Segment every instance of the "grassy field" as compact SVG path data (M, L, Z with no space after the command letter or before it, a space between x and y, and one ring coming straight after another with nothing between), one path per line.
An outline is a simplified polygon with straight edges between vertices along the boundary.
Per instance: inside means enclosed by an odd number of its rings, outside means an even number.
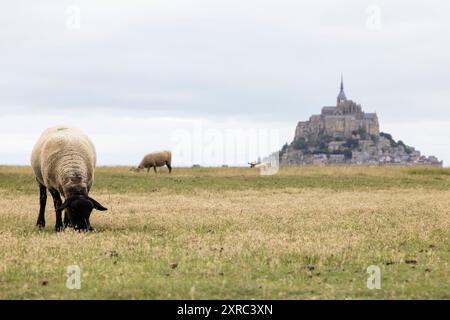
M58 234L53 231L55 217L50 195L47 207L47 227L41 233L34 228L38 210L38 191L30 167L0 167L0 298L13 299L71 298L194 299L216 298L233 299L313 299L450 298L450 169L431 168L379 167L314 167L284 168L275 176L262 176L253 168L175 168L171 175L162 169L160 174L133 173L122 167L99 167L91 195L110 209L106 213L94 212L90 220L96 232L82 233L67 231ZM66 267L77 264L82 270L81 290L66 289ZM381 268L381 289L369 290L366 285L368 275L366 270L371 264Z

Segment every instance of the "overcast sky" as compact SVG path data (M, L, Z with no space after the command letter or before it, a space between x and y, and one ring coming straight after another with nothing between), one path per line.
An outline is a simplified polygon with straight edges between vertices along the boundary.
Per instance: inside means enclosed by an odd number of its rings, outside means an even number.
M296 123L320 111L321 106L334 104L338 93L340 74L343 72L347 97L361 104L365 111L378 113L381 129L428 155L434 154L450 165L450 18L450 1L308 1L266 0L56 1L28 1L4 2L0 15L0 164L28 164L31 150L41 131L51 125L63 123L80 127L92 138L97 148L99 164L136 164L145 152L161 149L173 149L175 165L201 164L206 165L241 164L280 148L283 143L292 140Z

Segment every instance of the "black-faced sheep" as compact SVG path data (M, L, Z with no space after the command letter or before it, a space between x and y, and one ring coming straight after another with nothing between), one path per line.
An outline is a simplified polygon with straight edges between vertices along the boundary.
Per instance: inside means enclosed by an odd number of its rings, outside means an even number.
M40 229L45 227L45 209L48 189L52 195L56 212L56 218L55 231L61 231L64 227L71 226L78 230L92 230L89 221L90 215L93 209L103 211L108 210L88 195L93 184L96 161L96 153L95 148L90 139L82 132L76 128L65 126L55 126L44 131L32 151L31 164L40 189L40 208L37 225ZM62 212L65 208L64 225L62 219ZM64 204L61 199L61 194L65 199Z

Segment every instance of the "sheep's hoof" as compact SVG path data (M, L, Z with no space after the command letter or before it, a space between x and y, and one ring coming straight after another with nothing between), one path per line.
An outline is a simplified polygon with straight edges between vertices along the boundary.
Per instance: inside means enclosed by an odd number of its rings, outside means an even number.
M37 231L43 231L45 228L45 224L43 223L39 223L35 225L37 226L35 227L39 230Z
M60 232L64 230L64 229L63 225L55 225L55 230L56 232Z

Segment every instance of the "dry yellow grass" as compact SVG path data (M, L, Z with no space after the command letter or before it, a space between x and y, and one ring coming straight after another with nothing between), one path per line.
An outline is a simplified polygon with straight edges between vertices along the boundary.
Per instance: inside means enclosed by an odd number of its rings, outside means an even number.
M237 190L209 190L201 185L187 192L157 191L149 193L136 192L112 193L100 184L96 198L111 210L106 213L94 212L91 221L97 232L87 234L68 231L59 234L53 233L54 213L49 200L47 212L47 229L40 233L33 228L38 212L37 194L0 189L0 298L270 298L450 298L449 272L450 254L450 191L430 188L388 188L374 187L357 191L347 188L341 191L328 188L277 188ZM344 168L312 168L309 173L298 172L299 176L311 174L328 175L377 175L377 169ZM65 287L67 265L80 265L82 272L82 286L80 290L70 290ZM382 272L382 289L370 291L366 286L368 265L378 265ZM238 169L232 173L222 170L223 179L233 179L240 174L253 175L253 171ZM114 172L123 174L124 168L99 168L99 177ZM197 177L196 169L184 169L175 176ZM379 173L397 175L399 169L379 168ZM27 168L1 170L28 175ZM147 179L166 179L162 176L143 176ZM292 176L296 169L292 169L286 177Z

